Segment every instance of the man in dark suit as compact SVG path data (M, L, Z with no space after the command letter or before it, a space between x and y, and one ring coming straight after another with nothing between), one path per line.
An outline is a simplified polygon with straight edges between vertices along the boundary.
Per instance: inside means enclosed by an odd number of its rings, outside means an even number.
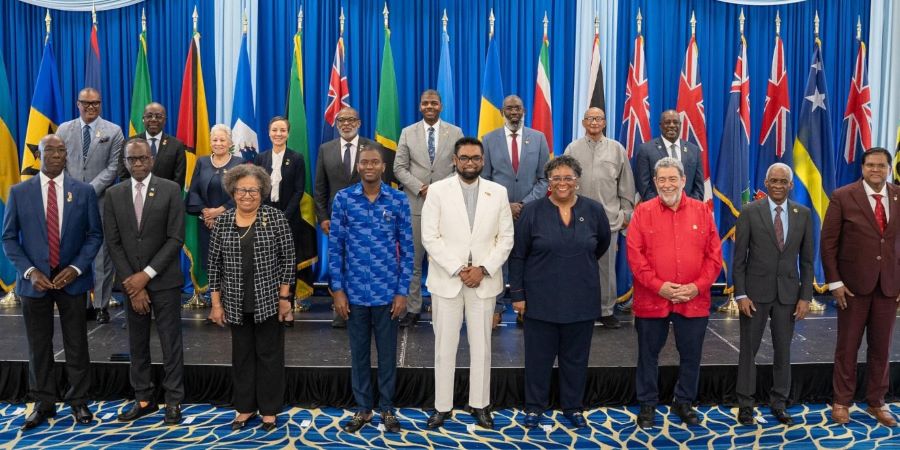
M756 369L755 360L766 325L769 320L774 350L774 380L769 402L772 415L784 425L793 425L793 419L784 409L791 387L790 349L795 321L803 319L808 312L813 293L813 266L814 248L811 212L808 208L786 199L793 186L793 174L789 166L776 162L767 171L765 185L769 196L744 206L737 221L732 265L736 299L741 309L739 366L736 391L739 403L738 420L742 425L753 425L755 421L753 415L754 395L756 391Z
M315 210L318 223L325 234L329 234L332 202L338 191L360 181L356 163L360 147L377 147L385 157L385 162L386 169L382 179L389 184L393 180L393 152L384 152L382 146L376 142L359 136L360 119L357 110L348 106L337 113L335 121L340 137L324 143L320 145L317 156L314 195ZM336 328L346 328L346 321L335 313L333 317L332 326Z
M183 353L181 323L181 288L183 280L179 259L184 240L184 205L180 188L175 182L151 174L154 161L149 143L141 138L133 138L125 146L125 166L131 177L109 189L104 207L103 227L107 246L119 279L127 296L126 307L131 359L130 377L135 393L135 403L130 409L118 416L118 421L132 421L158 410L152 381L150 347L151 308L155 318L163 354L165 372L164 383L166 406L164 423L176 426L181 420L180 404L184 397L183 375Z
M866 374L866 390L867 412L884 426L895 426L896 422L883 401L889 386L889 354L896 314L897 304L900 300L900 259L900 188L888 183L891 157L887 149L875 147L865 152L862 158L862 180L844 186L833 191L823 222L821 237L821 256L826 280L838 306L838 326L834 360L832 420L839 424L849 423L849 408L852 404L856 389L857 357L863 334L867 337Z
M686 181L685 190L688 196L703 202L704 192L704 178L703 167L699 147L692 143L679 139L681 128L681 120L676 110L667 110L662 113L659 124L662 135L639 146L635 160L635 178L637 190L644 201L654 198L658 195L653 180L653 172L656 162L664 157L672 157L681 161L684 167Z
M56 380L53 374L54 303L59 313L66 359L66 375L69 386L62 399L69 404L76 423L87 424L94 418L87 406L91 377L84 303L93 283L92 263L102 243L102 229L95 191L90 185L75 180L63 172L66 166L66 145L60 137L51 133L40 140L41 174L11 187L3 221L3 248L7 258L14 264L18 275L15 290L22 301L29 357L29 389L36 402L33 411L27 416L23 429L31 429L56 415Z
M154 161L152 171L153 175L176 182L182 190L184 186L186 166L185 145L174 136L164 133L163 129L167 119L167 111L161 103L153 102L145 107L142 119L146 131L136 135L136 137L145 139L150 144L151 155ZM123 180L128 178L130 174L124 164L124 152L122 152L119 169L119 178Z

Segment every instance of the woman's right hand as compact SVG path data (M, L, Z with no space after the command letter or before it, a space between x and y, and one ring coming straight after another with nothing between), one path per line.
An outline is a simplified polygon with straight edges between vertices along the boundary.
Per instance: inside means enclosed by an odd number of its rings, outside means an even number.
M220 326L220 327L224 327L226 322L225 319L224 307L220 304L218 305L213 305L210 312L209 319L214 323Z

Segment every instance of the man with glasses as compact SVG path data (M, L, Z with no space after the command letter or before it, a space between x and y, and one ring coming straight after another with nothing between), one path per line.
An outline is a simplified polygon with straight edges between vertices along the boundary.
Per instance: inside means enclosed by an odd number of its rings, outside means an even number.
M665 157L671 157L680 161L684 169L686 180L685 189L688 196L702 201L704 197L704 176L699 146L679 138L681 131L681 118L676 110L667 110L662 113L659 124L662 135L648 142L641 144L634 154L636 186L638 192L644 201L652 199L658 195L653 178L653 173L656 162Z
M142 119L145 131L134 136L144 139L149 143L151 154L153 158L152 175L176 182L183 190L184 186L186 166L185 147L183 143L174 136L164 133L163 129L166 123L167 115L165 107L160 103L152 102L145 107ZM124 180L129 177L129 173L124 164L120 164L119 177Z
M88 183L94 188L99 200L99 209L103 210L106 189L115 182L119 169L124 140L121 127L101 118L101 95L95 88L83 88L78 95L77 106L81 117L61 124L56 132L65 142L68 154L66 171L73 179ZM94 264L93 302L88 304L88 319L95 316L98 323L108 323L110 319L107 309L112 296L113 266L104 244L97 255Z
M620 328L620 323L613 313L617 297L615 262L618 249L617 244L620 231L626 229L633 213L636 194L633 174L625 149L621 144L604 136L603 131L606 125L606 114L601 108L592 107L585 112L582 122L586 136L569 144L565 150L565 154L574 157L582 167L582 175L579 181L580 194L597 201L603 205L610 225L611 235L609 248L599 261L601 316L598 323L605 328Z
M314 200L316 216L323 233L328 235L330 230L332 207L333 200L338 191L360 181L357 165L358 156L361 148L366 147L372 147L382 151L382 146L378 143L369 139L359 136L360 119L357 110L347 107L338 112L335 121L340 137L324 143L320 145L317 155L314 194ZM387 167L381 178L388 183L393 179L390 169L393 165L393 159L385 158ZM332 326L336 328L346 328L346 321L335 312L333 316Z

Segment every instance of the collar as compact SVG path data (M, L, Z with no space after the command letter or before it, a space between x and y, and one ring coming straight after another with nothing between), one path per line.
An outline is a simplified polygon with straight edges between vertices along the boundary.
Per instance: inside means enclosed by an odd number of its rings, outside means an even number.
M144 186L146 189L149 185L152 177L152 173L149 173L147 177L143 180L141 182ZM131 184L132 190L136 189L136 184L139 182L132 177L131 180Z
M591 138L586 134L584 137L585 141L589 143L597 144L602 142L605 138L605 136L601 135L599 139L595 140Z
M780 205L774 202L771 198L767 196L767 199L770 211L774 211L777 206L781 206L783 210L783 211L787 211L788 207L788 199L784 199L786 200Z
M285 149L285 150L279 153L280 152L275 152L274 150L270 151L273 161L283 161L285 155L287 151L287 149Z
M686 203L689 198L684 191L681 192L681 198L677 207L674 211L679 211L685 208ZM664 211L668 211L672 212L672 209L663 202L660 195L657 195L652 201L656 201L660 209Z
M680 148L680 139L678 139L674 142L668 140L664 137L660 135L661 140L664 142L666 150L667 149L673 144Z
M460 183L461 188L465 189L468 188L475 188L479 186L480 182L480 176L477 178L475 182L470 184L465 182L459 174L457 174L457 178L459 183Z
M147 139L145 139L149 142L151 138L152 139L156 139L158 144L162 142L163 131L161 131L156 135L149 135L149 133L146 133Z
M39 172L41 186L46 186L51 179L47 175L42 172ZM64 177L65 171L63 171L57 177L52 179L57 186L62 186L64 182Z
M505 125L504 126L504 131L507 138L509 138L513 132ZM516 132L516 133L518 137L522 137L524 133L524 126L519 128Z
M350 194L357 196L365 196L365 192L364 190L362 180L348 188ZM379 195L375 199L380 198L385 191L387 185L382 181L379 188Z
M883 186L880 192L877 192L872 189L870 185L863 180L862 179L862 183L867 197L871 197L874 194L880 194L884 198L888 196L887 189L887 183Z
M436 124L430 125L426 122L423 119L421 122L426 133L427 135L428 130L431 126L435 128L435 132L438 132L442 123L440 119L438 119L438 121L434 123Z
M84 120L80 117L79 116L80 128L83 129L85 125L89 126L93 132L100 119L99 115L93 122L89 123L84 122Z
M354 148L358 149L359 147L358 142L359 144L359 135L357 134L352 140L348 141L344 140L341 136L340 140L342 152L346 145L348 143L352 144L353 148Z

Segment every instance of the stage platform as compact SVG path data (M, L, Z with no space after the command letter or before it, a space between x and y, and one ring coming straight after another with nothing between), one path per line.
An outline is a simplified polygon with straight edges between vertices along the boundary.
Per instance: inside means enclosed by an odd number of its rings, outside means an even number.
M286 330L285 358L287 369L286 403L308 407L351 407L349 342L346 331L331 328L330 298L314 297L311 311L297 314L295 326ZM205 322L207 310L183 310L186 403L228 404L231 396L230 331ZM617 313L623 327L614 331L596 326L592 344L585 402L589 407L626 405L634 403L634 374L637 356L636 335L631 314ZM829 298L822 297L828 309L821 313L812 313L797 325L792 346L793 376L792 400L805 403L830 401L834 342L836 337L836 312ZM739 345L739 321L737 316L713 312L704 344L698 402L709 405L733 404ZM398 341L398 376L395 402L397 406L429 408L433 401L433 360L434 338L429 315L425 313L417 326L400 330ZM128 341L123 308L111 309L112 322L103 326L89 321L88 329L93 378L92 395L95 400L112 400L131 397L127 362L115 361L111 356L128 353ZM509 310L504 316L504 325L494 332L492 350L492 405L497 408L520 407L523 403L523 329L516 326L514 314ZM17 402L27 400L27 354L25 332L20 308L0 309L0 401ZM678 359L672 335L660 357L660 386L663 403L671 400L678 368ZM772 345L767 332L759 353L758 398L765 403L771 382ZM457 365L456 404L463 406L467 397L468 354L465 331L462 330ZM893 334L890 401L900 394L900 336ZM154 329L151 348L157 385L161 377L161 353ZM864 389L865 351L860 351L858 401ZM57 320L54 341L57 362L65 359ZM60 386L65 384L63 370L56 370Z

